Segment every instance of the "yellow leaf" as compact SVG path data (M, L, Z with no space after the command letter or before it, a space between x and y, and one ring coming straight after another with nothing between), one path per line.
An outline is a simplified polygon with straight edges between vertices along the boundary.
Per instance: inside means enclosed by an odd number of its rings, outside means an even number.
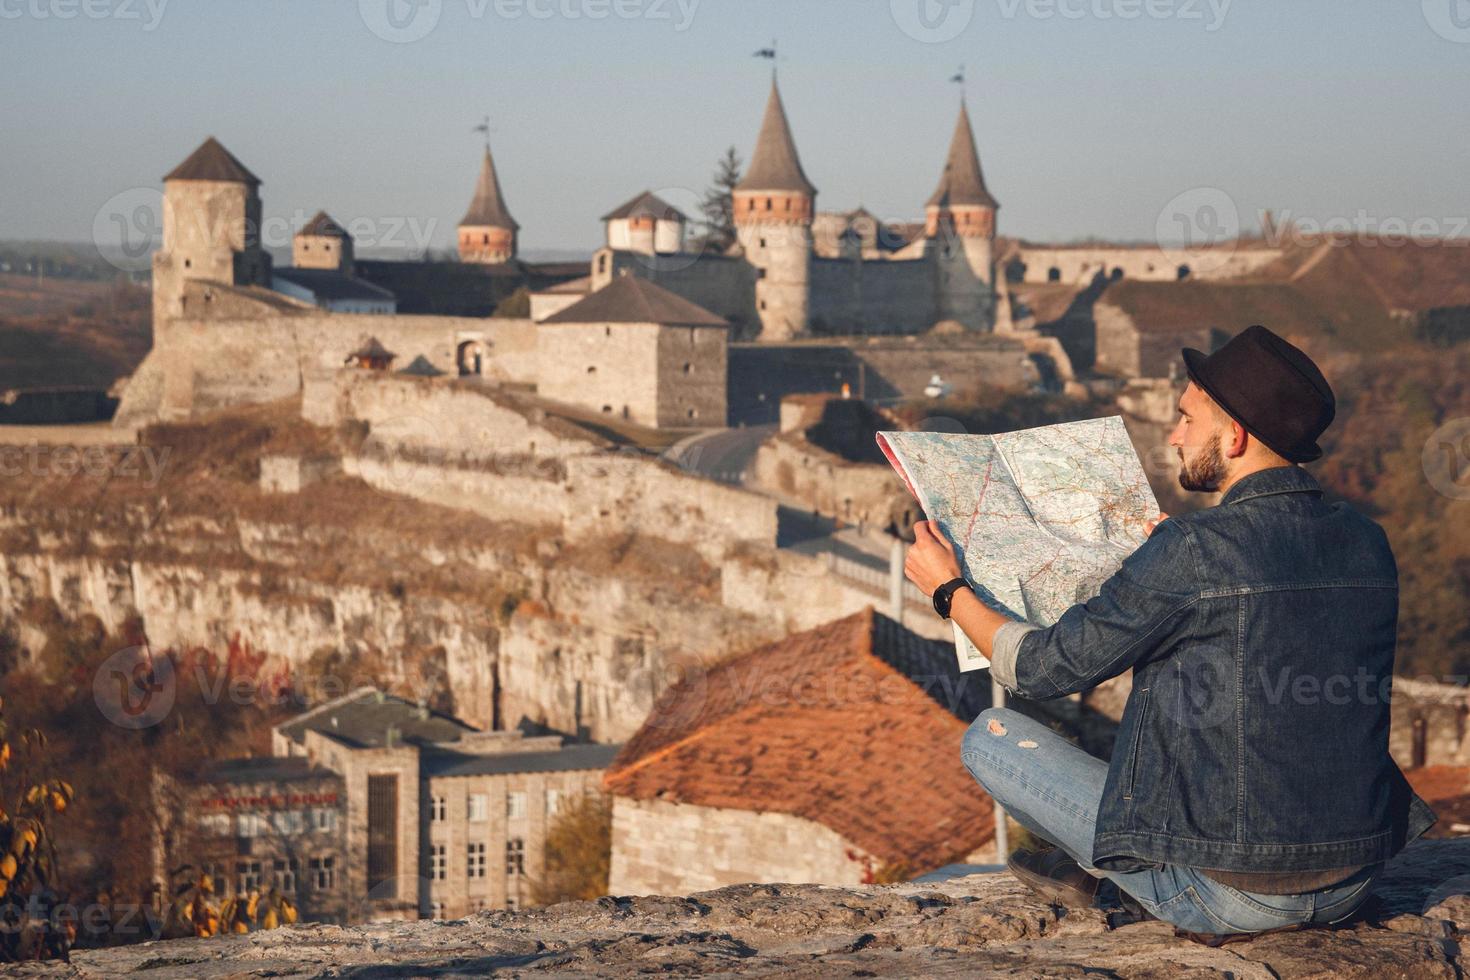
M279 921L275 910L273 909L267 911L262 921L263 928L268 929L273 929L277 928Z
M233 928L233 932L237 934L245 934L249 932L247 924L243 922L236 922Z
M0 878L7 882L13 878L16 872L18 865L15 857L8 854L0 859Z

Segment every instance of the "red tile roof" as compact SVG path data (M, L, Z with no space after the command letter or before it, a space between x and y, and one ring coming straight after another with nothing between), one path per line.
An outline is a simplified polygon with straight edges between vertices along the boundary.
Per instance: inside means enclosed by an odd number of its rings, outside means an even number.
M1439 820L1426 834L1430 837L1464 837L1465 831L1456 827L1470 825L1470 767L1438 765L1405 770L1405 775L1415 792L1421 796L1437 814Z
M993 805L961 763L958 750L967 723L985 704L978 675L958 675L951 646L916 636L869 607L859 613L761 647L686 678L663 693L646 722L623 749L606 774L605 787L616 796L794 815L822 824L879 861L921 873L942 866L982 845L993 836Z

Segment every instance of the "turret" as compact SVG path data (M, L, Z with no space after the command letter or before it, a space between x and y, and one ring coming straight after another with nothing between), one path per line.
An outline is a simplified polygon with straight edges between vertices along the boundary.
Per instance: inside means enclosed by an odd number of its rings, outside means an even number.
M495 264L511 261L516 255L518 225L506 207L492 156L487 142L474 197L458 229L458 251L462 261Z
M963 100L939 185L926 204L926 236L936 264L936 294L939 319L954 319L975 330L990 328L994 277L992 256L998 203L986 188L967 108Z
M688 219L683 213L651 192L644 191L602 217L606 230L606 246L618 251L630 251L648 255L659 254L675 254L683 251L685 228Z
M348 276L353 275L355 259L353 239L343 227L323 211L319 211L293 238L293 267L300 269L323 269L339 271Z
M749 169L732 192L732 209L738 239L748 262L761 271L755 290L762 340L783 340L808 332L812 222L816 191L802 169L774 75L770 93Z
M260 247L261 201L258 192L261 181L212 136L164 178L163 244L153 260L155 322L187 314L184 298L185 282L202 279L227 285L270 285L271 257Z

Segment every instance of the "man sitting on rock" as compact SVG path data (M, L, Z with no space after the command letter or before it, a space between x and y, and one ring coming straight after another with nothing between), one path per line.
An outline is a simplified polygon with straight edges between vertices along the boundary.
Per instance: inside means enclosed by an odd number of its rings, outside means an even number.
M949 615L992 661L991 674L1016 695L1041 701L1083 691L1132 668L1132 686L1109 764L1094 758L1035 720L999 706L981 713L964 737L961 758L979 782L1012 817L1056 848L1011 854L1007 867L1023 882L1058 905L1091 906L1100 877L1109 877L1148 912L1188 933L1218 936L1342 921L1365 900L1384 862L1434 823L1434 813L1414 794L1387 751L1397 608L1397 571L1387 538L1379 526L1344 503L1326 504L1319 483L1298 464L1321 457L1316 441L1333 419L1336 403L1328 383L1307 355L1264 327L1253 325L1212 355L1183 350L1189 377L1170 444L1178 449L1184 490L1224 493L1217 506L1151 524L1148 538L1088 602L1073 606L1049 629L1018 622L987 607L966 587L954 592ZM907 575L927 594L961 576L953 547L932 522L918 522Z

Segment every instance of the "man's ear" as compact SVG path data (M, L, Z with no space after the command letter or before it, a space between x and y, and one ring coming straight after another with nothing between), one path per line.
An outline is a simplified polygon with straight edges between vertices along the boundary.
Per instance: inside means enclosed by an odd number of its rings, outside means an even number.
M1238 421L1230 418L1231 436L1225 454L1229 458L1237 458L1243 455L1246 450L1249 434Z

